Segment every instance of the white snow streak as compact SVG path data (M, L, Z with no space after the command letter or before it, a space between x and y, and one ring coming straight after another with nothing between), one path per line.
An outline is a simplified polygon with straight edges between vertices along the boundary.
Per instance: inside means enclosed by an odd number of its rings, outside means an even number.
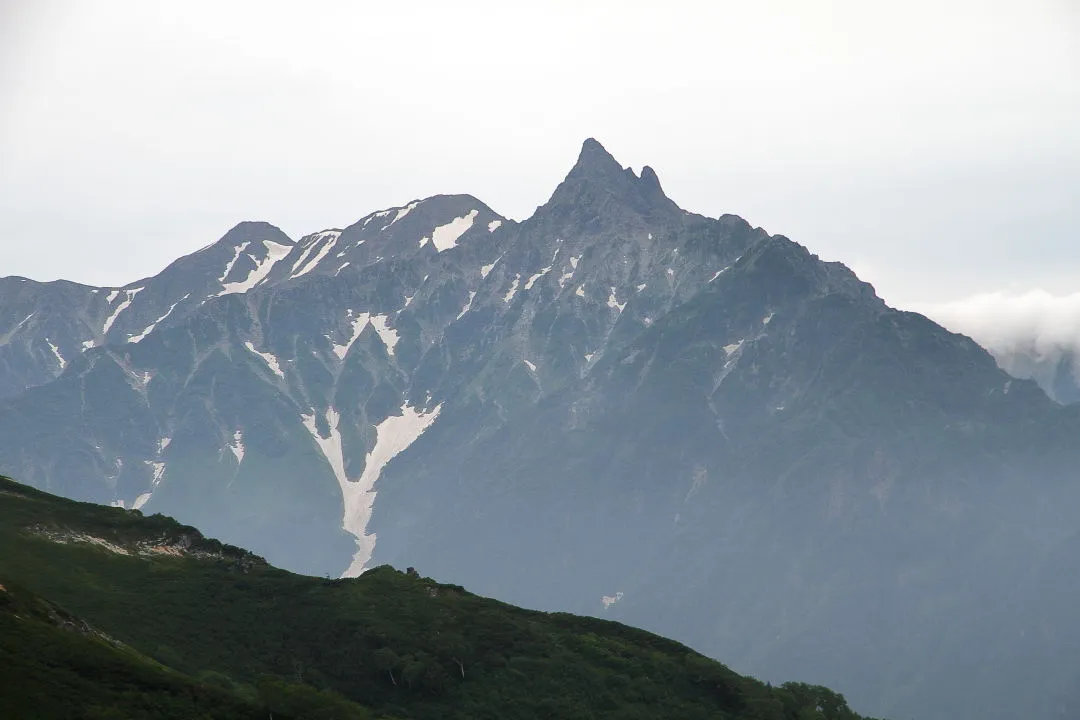
M115 299L118 295L120 291L118 290L112 290L107 296L106 300L107 304L111 304Z
M559 285L561 290L565 285L573 276L581 256L577 257L571 257L569 260L571 267L569 271L565 272L560 276Z
M647 284L646 283L642 283L636 286L636 290L639 292L643 291L647 286Z
M178 304L189 297L190 293L188 293L179 300L171 305L167 312L152 323L139 334L131 336L127 341L129 343L138 343L148 335L156 326L170 315Z
M740 340L736 343L723 346L726 356L730 356L738 350L740 349L744 342L744 340Z
M471 227L479 211L473 208L467 215L456 218L449 223L435 228L432 233L431 239L436 249L440 252L454 247L461 235Z
M621 314L627 303L617 303L616 290L613 285L610 289L610 293L607 302L608 308L617 309Z
M501 226L503 220L494 220L488 223L488 232L494 232L497 228Z
M129 290L125 290L125 298L117 307L113 312L106 320L103 327L102 334L107 334L109 330L121 312L127 308L135 297L143 288L142 287ZM112 293L110 297L114 296Z
M526 283L524 287L525 290L530 290L538 279L539 279L546 275L553 267L549 265L530 277Z
M342 577L355 577L362 573L373 552L377 536L365 532L370 519L375 495L374 486L386 464L394 457L410 446L436 419L441 409L441 404L425 415L403 403L400 416L390 416L375 426L377 442L371 452L366 455L364 471L358 481L350 481L346 475L340 429L340 415L334 408L328 409L325 416L329 431L329 437L324 438L318 433L314 414L301 415L301 419L333 471L343 495L343 528L356 538L357 551Z
M601 601L603 605L605 610L606 610L612 605L616 603L624 597L624 593L620 591L613 596L602 596Z
M46 337L45 341L50 348L50 349L57 359L59 363L61 371L65 368L67 363L60 353L58 346L52 343L48 337Z
M218 295L222 295L246 292L264 280L277 262L287 256L293 247L268 240L262 240L267 253L262 261L256 261L256 265L243 280L224 284Z
M763 318L762 323L764 325L768 325L773 317L774 316L774 312L770 312L767 316Z
M712 282L722 274L731 268L728 266L718 271L712 276L708 282Z
M166 468L166 463L159 461L150 461L149 463L153 468L153 477L152 484L154 488L159 484L164 476Z
M410 446L437 418L441 410L441 404L426 414L402 404L401 415L388 417L376 426L376 444L372 451L366 455L364 471L356 484L361 488L360 506L354 509L353 522L362 528L362 535L358 536L358 550L352 563L343 576L352 577L360 574L371 557L376 541L376 535L366 533L366 528L371 516L375 493L374 486L387 463Z
M389 224L382 229L384 230L391 226L399 220L403 218L412 210L419 205L422 201L415 201L398 210L394 217Z
M504 303L509 304L513 298L516 294L519 286L520 280L520 273L516 274L514 279L509 290L503 299Z
M272 354L263 352L256 350L251 342L245 342L244 345L250 352L260 357L269 367L273 373L284 380L285 376L276 357Z
M335 355L340 359L344 359L352 345L367 325L371 316L367 313L360 313L352 320L352 329L351 336L345 344L335 344L332 349Z
M533 363L528 360L523 360L524 364L526 364L533 373L535 373L537 368L537 366Z
M152 497L152 493L141 493L135 500L132 504L132 509L137 510L141 509Z
M245 452L245 447L243 443L242 431L238 428L234 433L232 437L233 442L228 445L228 449L232 452L236 459L238 464L242 462Z
M375 315L370 318L370 322L382 340L386 347L389 355L394 355L394 349L399 339L398 333L387 325L387 317L383 315Z
M492 263L488 265L483 265L480 270L482 278L486 278L490 272L499 261L501 258L501 256Z
M226 265L223 273L218 279L218 281L223 283L228 276L243 251L248 247L250 243L248 240L238 245L234 250L234 255L231 260L228 261Z
M471 308L474 299L477 293L474 291L469 291L469 296L466 304L465 305L456 317L455 320L461 319Z
M290 280L300 277L314 269L329 253L333 248L341 234L341 231L325 231L318 234L302 254L300 259L294 265ZM318 245L320 249L305 265L305 260Z

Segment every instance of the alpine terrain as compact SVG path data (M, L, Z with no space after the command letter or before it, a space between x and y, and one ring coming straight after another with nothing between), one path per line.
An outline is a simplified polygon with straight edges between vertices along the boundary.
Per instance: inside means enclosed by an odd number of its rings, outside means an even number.
M1080 409L1052 402L1034 381L1011 378L979 345L916 314L892 309L842 264L824 262L800 245L728 214L714 220L683 210L666 196L652 168L626 169L592 139L550 199L523 223L503 218L471 195L438 196L369 214L348 228L323 230L294 241L266 223L245 223L154 276L114 289L5 277L0 289L0 471L55 494L173 516L293 571L351 577L379 565L408 566L495 598L533 608L595 615L665 634L765 680L801 679L835 688L866 713L927 720L1076 716L1080 625L1073 608L1080 593Z

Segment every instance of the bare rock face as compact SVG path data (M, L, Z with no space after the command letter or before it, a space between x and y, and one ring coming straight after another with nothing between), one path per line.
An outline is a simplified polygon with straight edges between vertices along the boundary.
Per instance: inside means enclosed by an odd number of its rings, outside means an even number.
M1071 603L1053 603L1031 589L1053 577L1059 598L1078 595L1068 549L1078 535L1080 411L1055 404L1031 381L1012 378L981 347L915 314L890 309L847 268L728 214L714 220L686 212L665 196L655 171L624 169L597 141L587 140L571 173L530 219L516 224L468 195L438 196L370 214L347 228L319 231L294 242L266 223L246 223L155 276L116 290L5 278L0 288L0 472L71 497L166 513L292 569L313 574L352 574L381 563L412 567L519 605L602 615L672 636L774 682L796 677L839 688L864 712L898 717L945 718L1052 717L1076 684L1068 643L1037 643L1047 626L1066 639L1080 632Z

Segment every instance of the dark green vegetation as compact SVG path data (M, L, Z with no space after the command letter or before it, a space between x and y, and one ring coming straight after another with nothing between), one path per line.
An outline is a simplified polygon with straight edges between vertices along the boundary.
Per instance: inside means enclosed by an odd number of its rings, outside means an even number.
M774 688L741 676L675 642L615 623L567 615L527 611L467 593L464 589L382 566L354 580L329 580L296 575L272 567L248 552L207 539L166 517L64 500L0 478L0 687L0 713L3 717L182 718L254 717L341 718L739 718L769 720L859 720L840 696L822 687L794 684Z

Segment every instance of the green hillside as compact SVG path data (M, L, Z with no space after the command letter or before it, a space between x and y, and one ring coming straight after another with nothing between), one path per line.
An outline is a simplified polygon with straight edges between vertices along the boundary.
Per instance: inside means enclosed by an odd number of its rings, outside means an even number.
M470 594L462 588L382 566L349 581L298 576L272 567L246 551L208 539L166 517L64 500L0 477L0 717L172 718L263 717L330 718L507 719L524 718L717 718L775 720L858 720L841 697L824 688L793 683L777 689L741 676L679 644L627 626L596 619L528 611Z

